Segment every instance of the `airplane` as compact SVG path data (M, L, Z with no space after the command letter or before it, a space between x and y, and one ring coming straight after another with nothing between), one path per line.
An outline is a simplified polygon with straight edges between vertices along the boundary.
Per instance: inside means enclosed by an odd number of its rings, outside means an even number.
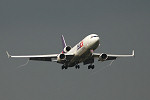
M62 69L68 69L68 67L76 67L74 68L78 69L80 68L79 64L82 63L83 63L83 65L89 64L88 69L93 69L96 67L92 64L94 63L94 59L97 58L99 62L100 61L116 60L117 58L128 57L134 57L134 50L133 50L131 55L118 55L102 53L94 53L94 50L98 48L99 45L100 47L100 39L98 35L94 33L87 36L72 48L71 46L67 45L66 44L65 40L63 35L61 35L61 37L63 48L62 52L57 54L38 55L29 55L13 56L11 55L6 51L8 58L12 57L13 58L28 58L29 60L46 61L56 62L62 64Z

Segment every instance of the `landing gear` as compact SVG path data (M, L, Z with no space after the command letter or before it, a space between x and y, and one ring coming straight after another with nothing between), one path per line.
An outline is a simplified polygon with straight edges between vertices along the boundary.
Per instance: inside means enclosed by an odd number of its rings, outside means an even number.
M68 67L64 65L62 67L62 71L64 69L68 69Z
M81 67L78 65L76 65L75 68L78 69Z
M95 66L91 64L91 65L88 66L88 69L94 69L95 67Z

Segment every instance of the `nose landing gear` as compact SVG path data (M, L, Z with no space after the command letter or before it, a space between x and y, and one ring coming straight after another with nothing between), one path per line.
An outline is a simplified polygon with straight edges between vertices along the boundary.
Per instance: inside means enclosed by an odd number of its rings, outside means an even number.
M94 69L95 67L95 66L91 64L91 65L88 66L88 69Z
M62 67L62 71L64 69L68 69L68 66L63 65Z

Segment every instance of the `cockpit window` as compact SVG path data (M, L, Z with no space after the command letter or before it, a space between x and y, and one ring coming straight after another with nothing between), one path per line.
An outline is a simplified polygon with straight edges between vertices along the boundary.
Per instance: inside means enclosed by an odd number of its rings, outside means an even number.
M91 36L91 38L95 37L99 37L97 36Z

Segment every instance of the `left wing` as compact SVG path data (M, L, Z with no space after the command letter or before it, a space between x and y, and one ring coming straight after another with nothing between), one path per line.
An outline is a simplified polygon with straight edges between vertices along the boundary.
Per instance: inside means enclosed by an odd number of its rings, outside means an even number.
M105 54L105 56L107 59L103 60L104 59L99 59L100 61L111 60L115 60L117 58L130 57L134 57L134 50L133 50L131 55L117 55L109 54ZM93 57L96 58L94 57L99 58L101 56L102 56L103 53L93 53ZM108 57L106 57L106 56L107 56Z
M10 57L13 58L29 58L27 59L32 60L45 61L53 61L52 58L57 58L58 54L54 54L42 55L28 55L18 56L14 56L10 55L6 50L6 53L9 59Z

